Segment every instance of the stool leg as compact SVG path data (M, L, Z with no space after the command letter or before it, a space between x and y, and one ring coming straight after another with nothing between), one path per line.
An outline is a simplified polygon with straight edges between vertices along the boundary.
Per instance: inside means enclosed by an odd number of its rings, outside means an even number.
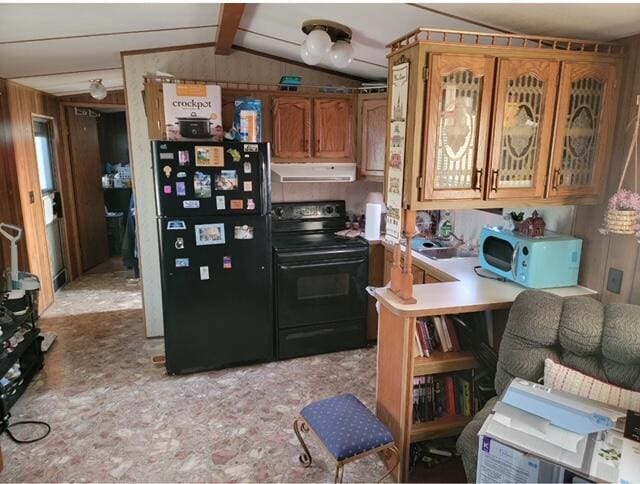
M303 453L299 457L300 462L302 463L304 467L309 467L312 462L312 458L307 446L302 437L301 432L308 433L310 429L304 419L300 418L296 418L294 421L293 428L296 435L303 449Z
M336 484L342 483L343 477L344 466L341 462L336 465L336 470L334 482Z
M394 470L399 466L400 460L399 453L397 448L394 444L393 446L387 448L382 451L385 455L385 458L388 454L392 454L392 457L395 457L395 462L393 466L377 481L380 483L386 478L393 473Z

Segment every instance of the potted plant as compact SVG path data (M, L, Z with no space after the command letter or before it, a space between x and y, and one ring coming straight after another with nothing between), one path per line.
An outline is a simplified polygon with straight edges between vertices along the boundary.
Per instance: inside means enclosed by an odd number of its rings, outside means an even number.
M640 194L626 189L620 189L609 199L608 208L604 218L604 225L599 232L605 235L610 233L615 234L630 235L635 234L640 237L638 221L640 214Z

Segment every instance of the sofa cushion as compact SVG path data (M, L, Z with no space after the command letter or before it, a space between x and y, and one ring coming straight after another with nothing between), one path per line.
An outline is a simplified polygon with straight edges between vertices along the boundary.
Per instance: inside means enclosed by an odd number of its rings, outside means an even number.
M311 403L301 410L301 415L327 448L333 455L336 460L340 461L393 442L393 436L380 420L363 404L353 394L343 394Z
M629 409L640 412L640 392L634 392L602 381L568 367L555 362L550 359L545 359L544 382L545 386L564 391L578 396L625 409Z

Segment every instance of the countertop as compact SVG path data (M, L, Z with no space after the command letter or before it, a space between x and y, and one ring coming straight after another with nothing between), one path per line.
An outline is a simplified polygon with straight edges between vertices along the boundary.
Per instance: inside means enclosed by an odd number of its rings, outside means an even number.
M479 265L479 259L475 257L432 260L412 250L413 262L436 278L445 282L414 285L413 290L417 304L405 304L387 288L376 288L375 293L376 299L389 308L393 313L406 317L440 315L509 308L517 296L527 288L512 282L505 282L480 277L474 272L474 267ZM564 297L575 296L587 296L597 294L597 292L582 286L571 286L561 288L545 289L545 291ZM383 241L384 246L391 247L389 243Z

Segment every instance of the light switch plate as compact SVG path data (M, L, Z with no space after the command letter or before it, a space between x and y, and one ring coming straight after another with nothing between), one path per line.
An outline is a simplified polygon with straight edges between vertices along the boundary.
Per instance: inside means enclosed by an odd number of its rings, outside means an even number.
M607 286L607 290L613 293L620 294L623 275L623 271L615 268L610 268L608 273Z

